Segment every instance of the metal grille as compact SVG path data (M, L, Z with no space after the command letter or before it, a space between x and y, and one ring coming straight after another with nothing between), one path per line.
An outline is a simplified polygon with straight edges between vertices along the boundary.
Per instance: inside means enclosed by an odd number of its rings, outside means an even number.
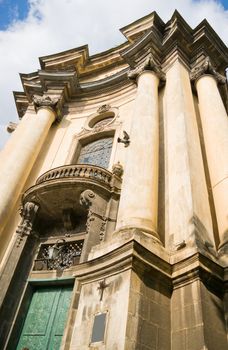
M72 242L67 242L58 244L59 248L59 252L55 258L49 260L49 249L55 245L53 244L42 244L39 251L37 258L35 262L33 270L62 270L69 267L73 265L78 265L83 246L84 241L82 240Z
M108 168L111 153L113 141L113 137L107 137L92 142L82 147L80 155L77 163L82 164L90 164L100 166L104 168Z

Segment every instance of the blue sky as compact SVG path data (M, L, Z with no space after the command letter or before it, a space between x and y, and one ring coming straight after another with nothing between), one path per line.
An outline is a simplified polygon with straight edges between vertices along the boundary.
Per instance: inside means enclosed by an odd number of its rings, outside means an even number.
M26 0L0 0L0 30L6 30L9 25L13 22L19 20L23 20L27 17L29 8L29 2ZM218 0L217 2L221 3L225 9L228 9L228 0ZM194 1L198 2L197 0Z
M165 23L171 18L173 12L176 8L189 24L194 29L205 17L223 41L228 45L228 0L118 0L27 0L0 0L0 65L1 69L0 80L0 149L9 136L6 131L6 125L11 121L18 122L18 118L12 91L22 91L19 73L31 73L40 68L38 58L44 56L88 44L90 54L100 52L122 43L126 40L119 31L120 28L154 11L156 11Z
M6 30L9 25L14 21L19 20L23 20L27 17L29 6L28 1L24 0L0 0L0 30Z

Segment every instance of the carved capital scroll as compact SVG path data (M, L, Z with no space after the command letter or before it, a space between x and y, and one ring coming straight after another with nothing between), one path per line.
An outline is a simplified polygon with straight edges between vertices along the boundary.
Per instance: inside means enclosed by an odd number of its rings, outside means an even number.
M91 205L93 200L94 200L95 196L95 193L91 190L88 189L81 193L80 198L80 204L88 209Z
M94 222L94 214L92 210L90 208L92 204L92 203L95 198L96 197L94 192L90 190L85 190L85 191L81 193L79 203L83 206L87 209L88 209L88 212L86 224L86 233L88 234L90 229L90 225L93 220Z
M17 235L18 233L17 246L19 246L24 237L28 236L31 234L33 226L34 221L39 208L39 206L33 202L27 202L22 208L20 213L22 217L22 219L16 231Z
M61 121L62 117L61 110L61 106L60 99L51 97L49 96L33 96L33 102L36 113L39 109L43 108L47 108L53 110L56 115L56 119L57 121Z
M192 70L190 74L190 78L192 82L196 82L201 76L209 74L213 76L219 84L225 84L226 82L226 77L222 75L217 72L215 67L213 66L209 57L206 57L201 65L194 68Z
M142 64L137 67L133 70L131 70L128 74L128 78L135 81L139 75L145 71L151 71L155 73L161 81L165 81L165 75L162 71L160 67L154 60L151 54L150 54Z

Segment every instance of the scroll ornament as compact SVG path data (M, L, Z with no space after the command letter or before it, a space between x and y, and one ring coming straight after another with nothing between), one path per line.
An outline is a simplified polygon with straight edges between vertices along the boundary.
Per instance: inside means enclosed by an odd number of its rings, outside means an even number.
M17 235L18 233L17 246L19 246L24 237L29 236L32 232L33 224L37 213L39 208L39 206L33 202L26 202L26 203L22 208L20 213L22 217L21 223L19 225L16 231Z

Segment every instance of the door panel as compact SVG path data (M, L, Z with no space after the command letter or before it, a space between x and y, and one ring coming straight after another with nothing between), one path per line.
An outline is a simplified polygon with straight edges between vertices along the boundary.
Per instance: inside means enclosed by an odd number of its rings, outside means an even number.
M65 326L72 291L72 287L51 287L49 288L40 288L35 291L26 317L17 348L17 350L21 350L24 348L31 350L59 350Z
M50 344L49 349L59 349L61 343L62 337L66 323L67 317L67 312L66 312L69 308L70 302L71 300L72 288L67 288L63 289L60 295L57 311L56 312L54 321L52 329L52 333L50 339Z

